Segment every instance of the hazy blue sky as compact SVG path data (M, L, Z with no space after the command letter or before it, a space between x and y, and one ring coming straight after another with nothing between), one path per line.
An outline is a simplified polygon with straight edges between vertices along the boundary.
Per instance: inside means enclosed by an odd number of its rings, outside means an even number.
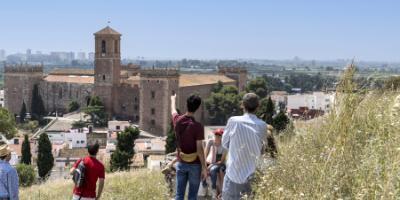
M0 49L7 49L7 53L16 52L24 52L28 48L45 52L52 51L93 51L93 33L106 26L110 18L112 27L122 33L122 49L123 57L143 56L149 58L241 58L284 59L296 56L308 59L318 59L355 58L363 60L400 61L400 1L392 0L371 1L367 0L333 0L329 2L324 0L283 0L245 1L201 0L197 1L155 0L130 1L112 0L25 0L14 0L0 2Z

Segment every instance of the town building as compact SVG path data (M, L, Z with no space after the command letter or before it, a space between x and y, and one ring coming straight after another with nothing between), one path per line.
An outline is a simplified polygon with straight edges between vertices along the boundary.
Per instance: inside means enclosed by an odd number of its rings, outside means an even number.
M332 106L334 102L334 93L314 92L313 93L305 94L300 94L288 95L287 98L287 108L288 110L293 109L298 109L301 107L312 109L321 110L325 112L329 111Z
M73 101L78 102L81 107L85 107L89 104L91 96L99 96L110 119L125 120L138 124L141 130L160 136L165 136L170 125L170 96L176 92L178 108L181 112L186 112L186 98L191 94L198 94L204 99L208 98L214 86L220 81L225 85L236 85L242 91L247 81L247 71L242 68L233 68L221 67L217 73L211 74L182 74L179 69L175 68L162 69L158 68L144 69L137 65L131 64L125 65L121 64L121 34L108 26L94 34L95 43L94 62L94 70L80 69L55 69L45 74L42 65L36 66L21 65L17 66L5 66L4 82L5 88L5 107L17 116L24 101L27 106L27 113L30 109L33 87L37 85L45 107L46 111L50 113L67 113L69 104ZM196 120L208 125L208 114L203 103L196 115ZM73 58L72 53L60 52L54 52L51 54L67 60Z
M4 107L4 90L0 90L0 107Z

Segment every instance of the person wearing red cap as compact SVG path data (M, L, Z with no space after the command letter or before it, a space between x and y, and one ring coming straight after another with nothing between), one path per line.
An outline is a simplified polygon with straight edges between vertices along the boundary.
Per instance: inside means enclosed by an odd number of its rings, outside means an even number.
M206 161L208 165L208 168L210 172L211 181L212 189L212 195L214 199L221 193L225 169L225 163L226 153L227 151L223 148L221 144L222 138L224 131L223 129L216 129L214 132L214 140L210 140L207 144L205 152L206 157ZM219 184L220 187L217 188L217 179Z

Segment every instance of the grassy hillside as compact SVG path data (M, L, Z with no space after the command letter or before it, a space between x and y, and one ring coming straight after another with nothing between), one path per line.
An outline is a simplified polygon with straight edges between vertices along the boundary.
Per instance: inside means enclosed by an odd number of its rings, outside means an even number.
M150 200L155 199L153 200L167 199L167 189L161 173L158 173L145 170L138 170L140 171L128 172L124 172L106 175L105 188L102 197L105 200L134 200L139 199ZM25 188L20 191L20 199L25 200L68 200L72 199L72 180L58 180L45 183L46 184L33 186L29 188Z
M397 199L400 195L400 120L397 116L400 98L395 98L399 93L391 91L361 91L354 93L356 87L352 81L354 70L348 70L341 82L337 99L337 105L334 111L324 118L314 122L296 132L296 136L283 136L280 146L279 164L270 169L265 171L259 176L260 180L257 184L257 199Z

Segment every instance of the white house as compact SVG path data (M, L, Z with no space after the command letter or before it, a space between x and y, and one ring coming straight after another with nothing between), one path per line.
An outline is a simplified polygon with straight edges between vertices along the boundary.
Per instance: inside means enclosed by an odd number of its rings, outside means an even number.
M70 130L70 132L65 133L65 141L68 145L69 149L78 148L85 148L87 145L87 135L89 132L90 131L86 128L84 129L74 129Z
M108 121L108 130L112 132L114 132L124 131L126 127L127 128L131 126L129 122L130 121Z
M332 93L316 92L312 92L314 93L306 94L302 94L288 95L287 100L287 109L298 109L301 107L307 107L310 109L314 109L326 111L329 111L334 101L334 94Z
M4 107L4 90L0 90L0 107Z

